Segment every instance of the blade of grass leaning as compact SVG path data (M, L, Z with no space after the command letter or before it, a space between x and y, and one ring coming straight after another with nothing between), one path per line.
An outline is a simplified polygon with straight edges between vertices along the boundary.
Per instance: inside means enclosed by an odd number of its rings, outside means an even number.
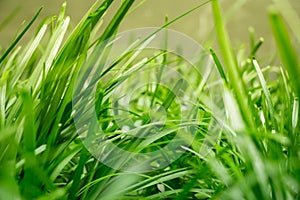
M45 34L47 29L47 25L45 23L40 29L37 34L33 41L29 43L27 47L20 53L20 59L17 60L15 65L16 71L16 72L10 83L9 87L14 88L17 83L24 72L25 71L27 70L27 66L34 53L40 44L42 39Z
M161 80L162 74L166 65L167 57L166 50L162 51L164 52L161 66L159 69L157 77L157 79L154 93L153 94L151 100L151 104L150 104L152 108L155 99L157 95L159 87ZM165 41L164 45L164 49L168 49L168 27L166 27L165 34L165 36L164 41ZM165 18L165 22L167 25L168 21L168 16L166 16Z
M228 72L230 85L233 89L233 91L236 97L242 116L247 127L251 129L255 127L252 117L252 110L250 106L249 102L247 102L248 98L247 94L247 90L240 74L237 63L233 54L228 35L225 29L225 27L221 13L219 2L218 0L212 0L212 6L213 14L216 25L216 29L220 46L222 50L223 55L226 68Z
M291 145L289 149L289 155L290 153L289 160L288 165L289 165L291 169L295 169L292 173L294 176L299 177L300 170L299 169L299 165L296 159L295 159L299 152L298 150L299 142L299 121L298 123L299 117L299 97L295 97L293 101L292 114L292 133L290 134L291 142L292 140Z
M103 33L100 37L98 41L98 44L108 39L114 34L115 34L117 29L120 24L120 23L126 15L129 10L130 6L131 7L135 0L128 0L123 2L121 6L118 10L116 14L114 16L109 24Z
M119 174L123 174L121 173L113 173L115 174L110 174L103 176L102 177L95 180L91 180L89 183L84 186L78 191L76 195L79 196L83 194L85 192L86 192L92 188L93 186L94 185L100 182L105 179L108 179L112 177L118 176Z
M9 75L5 74L4 75L3 77L0 77L0 130L4 128L6 116L5 110L6 112L6 105L7 89L7 85L4 83L7 82L7 76Z
M27 25L23 30L11 44L8 48L0 58L0 65L3 61L9 54L21 39L29 29L32 25L39 15L43 8L42 6L37 12L30 22Z
M55 180L59 175L63 169L75 156L81 149L80 145L78 145L78 146L71 150L66 153L67 155L62 156L61 155L60 160L57 161L57 165L56 165L55 169L51 170L52 171L50 177L51 181L55 181Z
M296 134L296 130L298 122L299 114L299 97L295 97L294 99L292 113L292 131L294 135Z
M168 94L166 98L160 107L159 106L158 113L162 110L167 110L169 108L176 97L178 93L181 89L183 85L184 84L183 79L179 79L176 83L173 89L168 92Z
M142 190L146 188L157 184L166 181L178 178L192 173L192 170L191 170L184 168L179 168L181 169L176 169L164 172L156 175L152 177L150 177L146 175L147 179L141 181L131 185L128 189L131 189L132 192L136 192L140 190Z
M256 53L262 45L264 41L263 37L262 39L261 37L259 40L253 47L250 54L250 57L252 57L256 55Z
M216 54L212 48L210 48L210 50L211 56L212 56L218 70L220 75L224 81L227 86L228 84L228 82L225 71L224 70L221 63Z
M269 112L272 123L272 130L277 131L278 131L277 121L276 120L275 115L275 111L271 97L267 84L264 78L263 74L257 61L254 57L252 60L252 64L254 67L257 73L263 92L265 96L267 105Z
M282 79L285 91L284 93L286 94L288 102L287 100L288 105L291 99L290 90L288 82L288 79L286 74L283 68L284 67L280 67L280 72Z
M273 34L276 42L278 51L279 53L284 67L287 71L290 78L292 84L290 85L293 87L293 91L295 91L297 97L299 97L300 95L300 71L299 62L290 38L289 34L285 25L282 19L277 10L273 7L271 8L270 9L270 21L272 29Z
M125 17L126 17L131 14L133 13L147 1L148 0L141 0L138 4L131 8L128 13L127 13Z
M290 27L294 34L294 35L298 41L299 45L300 43L300 20L299 13L297 13L296 9L293 8L289 1L273 0L274 3L279 12L280 12L285 19L287 23Z
M36 147L36 130L37 132L35 125L34 106L34 103L31 95L29 90L23 89L25 90L21 92L21 95L23 99L23 112L25 123L24 121L23 140L24 151L28 153L29 154L34 155L34 151Z
M243 122L242 114L239 109L238 104L238 102L237 102L229 88L225 87L224 90L223 99L224 103L227 113L227 119L229 120L230 126L233 130L237 132L242 131L245 129L245 125Z

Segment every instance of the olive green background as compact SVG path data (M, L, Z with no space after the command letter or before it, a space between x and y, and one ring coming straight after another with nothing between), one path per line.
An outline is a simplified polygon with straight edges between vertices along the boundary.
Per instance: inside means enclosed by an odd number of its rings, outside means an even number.
M223 13L227 13L226 18L229 19L227 25L232 41L236 44L247 43L249 39L248 29L250 25L254 27L257 34L257 38L261 36L265 38L265 44L261 51L264 51L266 56L274 48L273 39L270 32L270 27L268 21L267 8L273 2L270 0L246 0L239 6L235 3L243 1L231 0L222 1ZM17 10L14 17L5 27L0 30L0 46L6 48L15 36L20 27L24 27L24 19L27 23L41 6L45 6L38 20L28 34L24 38L22 42L27 41L34 33L35 29L44 17L59 13L60 7L64 1L60 0L0 0L0 24L12 13ZM136 28L155 26L160 26L164 24L166 13L170 19L172 19L201 3L205 1L197 0L147 0L141 7L126 17L122 24L120 31ZM169 27L186 34L196 40L203 45L211 35L211 31L213 28L213 21L211 13L210 5L208 4L182 19ZM94 0L68 0L67 13L71 18L71 27L74 27L79 20L94 2ZM103 24L107 24L110 18L122 0L116 0L115 4L108 13ZM296 11L300 11L300 0L290 0ZM142 1L137 0L135 6ZM233 5L237 5L235 10Z

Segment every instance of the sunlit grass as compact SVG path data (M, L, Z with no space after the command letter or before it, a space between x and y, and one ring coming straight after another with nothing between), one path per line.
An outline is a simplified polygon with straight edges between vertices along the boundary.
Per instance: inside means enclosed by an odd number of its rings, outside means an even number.
M173 20L167 19L166 24L141 41L135 41L109 65L105 65L111 52L119 26L133 4L134 0L123 1L107 27L102 27L103 16L114 0L104 0L95 4L71 33L67 32L71 18L65 16L66 3L58 16L44 21L31 41L22 48L17 44L38 16L39 12L5 51L1 52L0 61L0 199L180 199L298 199L300 186L299 133L299 104L300 84L299 59L291 41L287 23L297 39L300 34L298 28L292 26L300 23L295 17L295 12L288 13L289 3L282 5L282 12L278 6L271 8L269 12L272 34L276 42L278 54L281 60L281 66L263 66L256 54L263 43L261 38L256 41L254 32L250 32L252 40L248 51L249 55L238 56L232 46L224 24L218 0L203 3ZM204 5L208 5L212 7L216 31L221 50L211 49L204 53L210 54L215 64L213 69L218 71L222 81L216 101L217 111L207 100L208 86L202 82L206 78L194 73L190 65L182 61L181 57L159 50L148 53L144 48L154 35L168 26ZM166 167L160 167L160 156L151 161L128 169L132 157L123 157L119 150L115 148L108 149L110 143L130 152L152 152L165 146L175 138L180 142L193 142L188 146L182 145L178 152L183 152L181 156ZM138 78L148 83L138 89L138 94L133 95L130 113L113 94L122 83L124 91L130 91L134 86L123 84ZM189 80L195 90L191 91L183 79L174 80L171 88L159 86L165 76L162 75L166 64L179 72L181 76ZM175 95L184 97L194 92L198 96L188 101L196 108L195 112L185 113L181 110L180 101ZM120 170L111 168L99 161L88 151L94 148L102 155L110 155L104 159L107 163L117 163ZM151 137L139 138L152 129L156 131ZM175 137L178 131L187 127L191 129ZM183 114L193 119L189 121L180 120ZM267 81L270 75L275 76L276 80ZM131 51L136 47L142 47L141 51ZM166 152L165 156L172 156L174 152ZM96 118L88 118L92 112ZM160 113L164 113L168 118L161 117ZM281 5L279 1L274 1L276 5ZM281 12L288 23L282 19ZM156 79L155 83L146 81ZM198 65L203 62L199 57ZM133 120L132 124L125 120ZM85 85L88 80L91 85ZM90 145L88 150L86 144Z

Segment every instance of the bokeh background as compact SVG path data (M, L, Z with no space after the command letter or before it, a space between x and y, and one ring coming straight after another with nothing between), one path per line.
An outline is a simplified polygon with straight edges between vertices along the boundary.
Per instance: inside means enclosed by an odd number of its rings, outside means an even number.
M265 43L260 51L268 58L275 50L275 46L270 32L270 28L268 20L267 9L272 2L271 0L226 0L222 1L223 11L226 15L228 21L227 26L232 40L237 49L241 47L237 45L248 43L249 39L248 29L250 25L255 28L257 38L262 37L265 39ZM45 16L58 14L61 6L64 0L0 0L0 46L6 49L18 32L25 26L24 22L28 22L40 7L45 6L39 18L30 31L21 42L25 42L29 40L35 32L36 28ZM160 26L164 24L165 16L168 15L169 19L172 19L205 1L197 0L147 0L141 7L129 15L123 22L120 31L136 28L152 26ZM210 5L208 4L185 17L171 26L170 28L177 30L190 36L201 44L211 41L212 36L211 31L213 28L213 21L211 13ZM71 28L74 27L79 20L96 0L68 0L67 13L71 18ZM107 14L104 24L108 23L109 19L117 8L122 0L116 0L117 3L109 10L113 11ZM300 13L300 0L290 0L295 10ZM142 0L137 0L135 5L139 4Z

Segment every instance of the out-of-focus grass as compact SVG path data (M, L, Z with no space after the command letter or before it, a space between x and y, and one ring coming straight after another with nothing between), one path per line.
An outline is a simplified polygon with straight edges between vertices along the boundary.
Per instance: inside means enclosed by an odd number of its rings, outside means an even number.
M182 62L176 57L168 55L164 52L158 52L147 59L130 52L123 52L114 64L103 70L103 63L110 52L109 44L105 41L115 35L122 20L135 0L124 1L107 27L101 27L101 19L114 0L105 0L101 4L98 0L75 29L68 35L67 30L70 19L65 16L65 3L57 18L45 20L41 25L35 37L23 48L17 46L18 41L25 33L35 17L5 52L1 54L0 67L0 199L204 199L299 199L300 180L299 151L299 60L291 42L288 30L280 14L282 12L296 37L300 34L299 30L293 26L300 23L288 14L287 10L272 8L270 12L270 20L282 64L282 66L260 66L260 60L256 54L263 42L262 38L256 42L253 33L249 55L236 56L225 28L218 0L211 0L211 4L221 51L211 49L212 57L223 81L221 108L225 108L223 117L205 105L201 95L197 99L199 121L195 122L197 128L195 139L190 147L181 147L186 151L179 159L162 169L153 164L151 173L126 172L109 168L91 155L82 142L74 122L74 110L85 115L91 101L81 97L85 92L95 92L95 111L106 141L115 143L129 151L151 151L161 147L171 141L174 133L162 130L157 136L141 141L123 133L112 113L122 110L112 110L111 94L115 88L140 70L147 64L154 68L163 64L173 64L185 77L196 78ZM158 104L167 108L170 119L165 127L177 129L175 122L180 114L174 93L162 87L157 87L153 92L149 89L137 96L135 101L149 99L153 105ZM208 133L209 125L215 119L219 125L217 142L212 144L212 149L203 154L202 147ZM133 105L132 114L136 120L144 123L143 130L152 124L144 111ZM93 71L95 80L100 79L96 91L83 87L86 79ZM98 129L95 121L88 122L87 135ZM174 85L173 90L183 92L184 83L180 80ZM125 165L127 160L116 155L112 160L119 160L121 165ZM268 82L266 77L270 74L278 76L276 81ZM287 3L281 9L291 9ZM47 30L51 27L50 37L46 35ZM175 20L182 18L193 9ZM151 75L145 73L144 79ZM158 75L157 84L161 81ZM174 20L170 20L165 27Z

